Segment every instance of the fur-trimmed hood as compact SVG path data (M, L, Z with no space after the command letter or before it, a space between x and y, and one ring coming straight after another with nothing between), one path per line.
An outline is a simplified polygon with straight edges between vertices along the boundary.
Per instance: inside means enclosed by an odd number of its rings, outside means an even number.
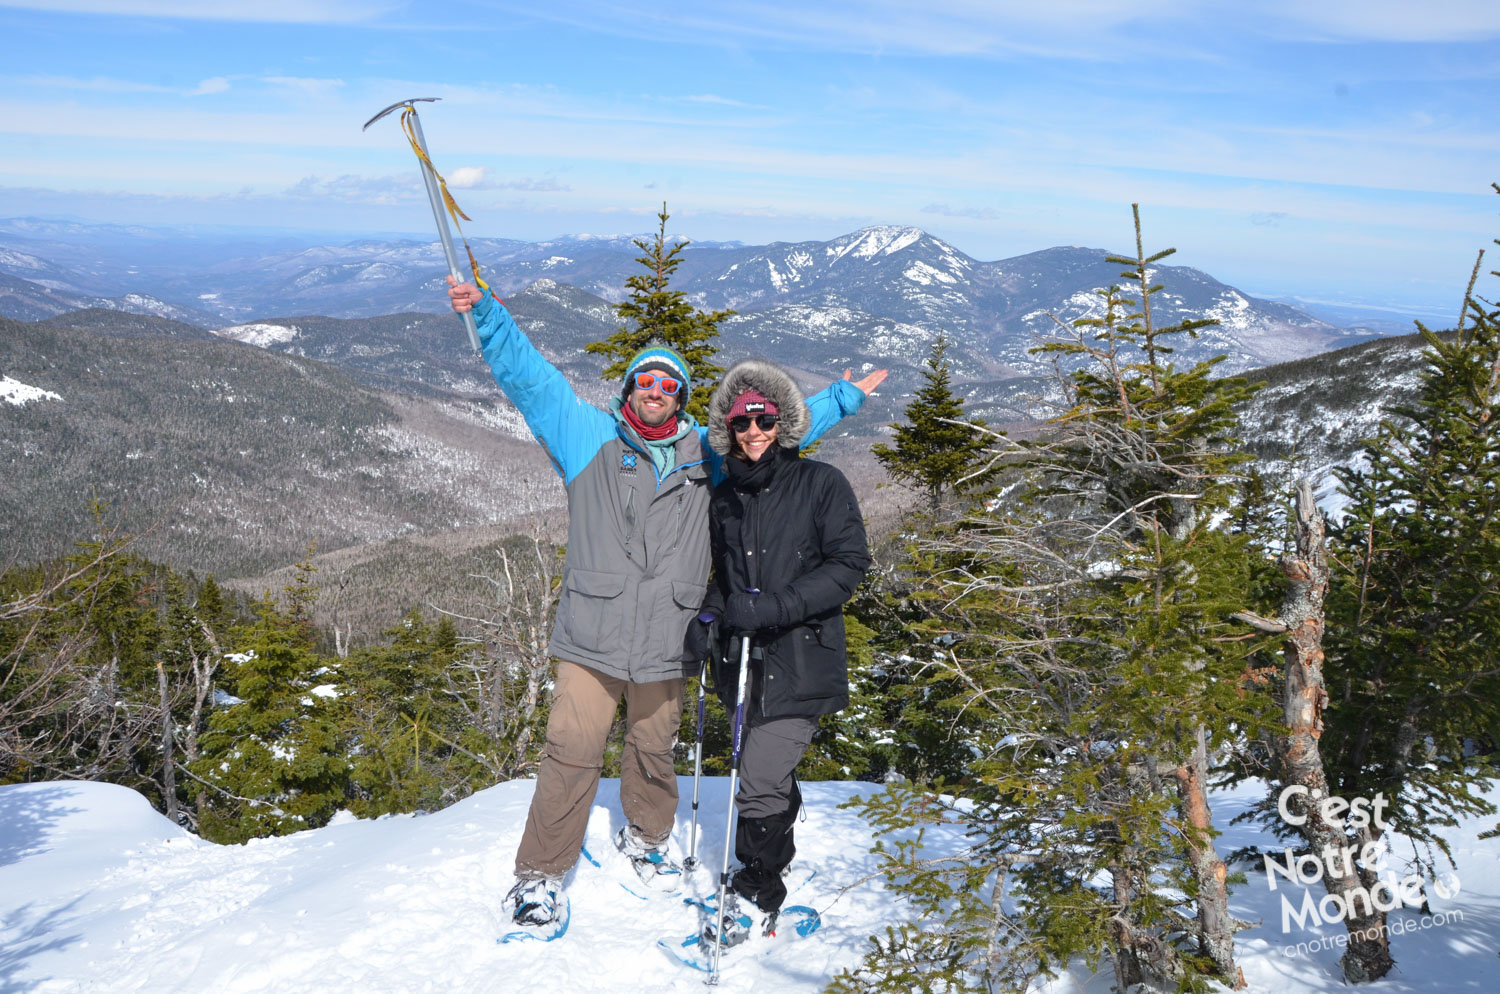
M792 376L770 362L752 359L737 363L729 369L721 380L710 401L708 415L708 445L721 456L727 456L732 448L732 437L727 425L727 415L736 397L748 389L757 390L779 409L779 430L776 443L781 447L795 449L811 427L811 413Z

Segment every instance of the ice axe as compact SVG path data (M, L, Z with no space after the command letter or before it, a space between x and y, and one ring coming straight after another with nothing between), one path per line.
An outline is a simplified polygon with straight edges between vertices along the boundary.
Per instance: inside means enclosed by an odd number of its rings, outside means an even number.
M459 208L447 189L446 183L435 168L428 154L423 133L414 104L418 102L435 102L442 98L411 98L393 104L380 111L365 123L362 130L367 130L372 124L398 109L404 108L401 119L402 126L418 158L424 182L437 226L439 237L450 273L457 280L462 280L458 259L448 225L448 217L452 215L454 224L458 226L458 217L470 220ZM464 312L462 316L471 346L477 351L481 350L474 318L472 312ZM464 242L476 284L483 290L488 287L480 277L478 266L465 238Z

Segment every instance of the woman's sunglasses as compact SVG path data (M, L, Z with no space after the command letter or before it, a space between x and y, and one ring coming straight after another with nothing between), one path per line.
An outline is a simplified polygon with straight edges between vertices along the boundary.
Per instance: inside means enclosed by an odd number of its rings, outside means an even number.
M666 375L653 372L640 372L635 375L635 388L642 390L649 390L656 386L662 394L669 396L676 395L682 386L682 381Z
M749 430L752 419L749 414L728 418L728 425L733 433L744 433ZM775 428L778 422L778 415L767 413L756 415L754 420L761 430L767 432Z

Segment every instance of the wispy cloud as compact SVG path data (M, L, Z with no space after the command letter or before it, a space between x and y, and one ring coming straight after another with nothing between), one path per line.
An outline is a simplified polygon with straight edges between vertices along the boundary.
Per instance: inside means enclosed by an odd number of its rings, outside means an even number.
M169 93L176 92L172 87L156 84L99 76L83 78L55 75L29 75L9 78L11 82L27 87L33 87L43 90L65 90L107 93Z
M331 93L345 86L343 79L334 78L330 79L286 76L267 76L261 78L261 81L275 87L292 92L301 97L316 100L324 100Z
M47 12L172 19L314 24L319 23L355 23L373 20L403 5L395 2L377 3L358 0L214 0L210 3L199 0L0 0L0 7L35 10Z
M305 177L282 191L281 195L295 199L328 198L348 203L386 205L426 199L426 192L414 168L410 175L368 176L349 174L327 177L315 175ZM451 190L475 191L567 192L570 188L551 179L496 179L487 167L460 167L446 177Z
M394 176L370 177L347 174L333 177L308 176L282 191L282 196L297 200L330 200L342 202L384 206L412 202L425 199L426 193L420 181L413 176Z
M98 76L84 78L59 75L31 75L10 77L8 81L23 87L45 91L58 90L122 94L175 94L192 96L225 92L230 86L228 78L220 76L204 79L193 88L185 90L177 87L141 81Z
M932 203L921 208L921 213L957 218L966 218L980 220L994 220L1002 216L1000 212L991 208L969 207L955 207L940 203Z
M1315 4L1300 0L1266 0L1255 7L1254 16L1261 29L1287 39L1316 41L1443 42L1483 41L1500 37L1500 5L1490 0L1425 0L1421 4L1404 0L1319 0Z
M499 179L489 167L464 166L455 169L445 177L451 189L486 190L510 190L528 192L568 192L571 188L549 177L537 178Z
M215 76L203 80L192 90L190 95L196 96L217 94L227 92L230 88L230 82L228 78L221 76Z
M513 0L499 0L490 6L528 17L552 20L581 28L635 38L711 45L892 54L1007 56L1024 54L1117 59L1123 56L1094 41L1111 31L1132 23L1146 23L1180 16L1192 10L1191 0L1144 0L1126 6L1106 0L1064 0L1043 4L1014 0L941 0L915 5L906 0L825 0L816 4L733 0L707 5L692 0L664 0L651 4L620 4L603 0L538 7Z
M750 109L755 109L755 106L745 102L713 94L688 95L678 98L682 101L690 103L705 104Z

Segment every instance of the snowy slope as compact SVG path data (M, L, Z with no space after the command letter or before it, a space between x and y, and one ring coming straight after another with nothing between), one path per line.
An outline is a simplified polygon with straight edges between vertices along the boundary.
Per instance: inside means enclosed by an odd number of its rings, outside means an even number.
M33 401L42 400L62 400L61 395L52 391L30 385L5 375L0 375L0 399L13 406L21 406Z
M700 991L704 981L654 949L654 939L692 929L692 912L668 897L646 902L620 888L608 837L620 822L617 781L602 782L589 832L590 851L605 855L603 869L582 862L568 882L574 906L569 934L553 944L496 945L494 911L506 886L533 784L513 780L438 812L361 821L342 815L326 828L240 846L213 846L172 826L134 792L118 786L72 782L0 787L0 991L41 993L167 992L340 992ZM818 872L792 899L823 911L824 928L767 959L726 956L722 989L790 994L819 991L840 968L858 962L870 935L897 918L899 907L871 875L870 830L855 813L837 805L869 784L808 783L806 820L798 825L799 859ZM1371 993L1489 990L1500 934L1500 877L1495 844L1474 838L1483 824L1467 824L1454 837L1463 889L1449 905L1465 919L1396 937L1397 975L1366 989ZM1299 993L1339 989L1336 949L1283 955L1283 946L1311 936L1281 934L1276 900L1259 872L1235 892L1234 913L1265 924L1240 934L1237 950L1252 991ZM722 856L724 779L706 780L700 854L711 869ZM1110 982L1076 964L1047 990L1103 994ZM1251 784L1214 801L1220 823L1249 805L1262 788ZM1220 846L1226 850L1256 838L1255 829L1230 828ZM951 852L959 841L950 833L929 833L929 852ZM685 782L674 847L686 841L689 784ZM695 880L706 891L715 871L699 870Z

